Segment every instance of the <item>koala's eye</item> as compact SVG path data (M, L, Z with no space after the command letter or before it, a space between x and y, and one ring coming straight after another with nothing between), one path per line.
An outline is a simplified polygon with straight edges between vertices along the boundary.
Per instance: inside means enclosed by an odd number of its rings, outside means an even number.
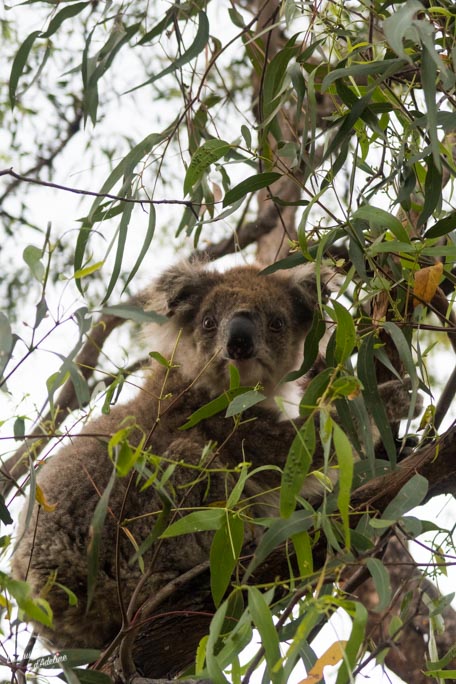
M270 320L269 325L270 330L274 332L278 332L282 331L285 326L285 323L282 317L276 316Z
M215 319L211 316L205 316L202 322L202 326L205 331L214 331L217 327L217 323Z

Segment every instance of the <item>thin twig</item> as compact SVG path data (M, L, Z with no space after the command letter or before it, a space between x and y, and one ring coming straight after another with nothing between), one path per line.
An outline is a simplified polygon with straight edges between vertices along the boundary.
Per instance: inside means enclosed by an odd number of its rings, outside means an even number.
M197 215L193 206L198 206L200 205L189 200L179 200L175 199L171 200L165 199L154 200L150 199L136 199L129 197L121 196L109 193L101 193L93 191L76 188L38 179L33 177L23 176L17 173L11 168L0 170L0 176L11 176L20 182L25 182L47 187L53 188L80 195L111 199L117 201L133 204L148 205L183 205Z

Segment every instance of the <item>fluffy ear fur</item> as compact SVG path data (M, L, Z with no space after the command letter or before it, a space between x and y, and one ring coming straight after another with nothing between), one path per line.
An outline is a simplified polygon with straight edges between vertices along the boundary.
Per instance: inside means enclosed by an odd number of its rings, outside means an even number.
M166 270L153 284L149 306L171 318L176 317L177 321L184 322L192 317L193 313L199 306L202 299L220 280L220 275L213 271L206 270L204 262L200 261L191 262L183 261Z
M293 293L293 298L297 306L300 317L311 319L314 311L318 306L318 288L315 264L310 263L292 269L290 277L290 282ZM334 270L326 266L322 266L319 271L319 278L322 302L326 302L330 294L336 275Z

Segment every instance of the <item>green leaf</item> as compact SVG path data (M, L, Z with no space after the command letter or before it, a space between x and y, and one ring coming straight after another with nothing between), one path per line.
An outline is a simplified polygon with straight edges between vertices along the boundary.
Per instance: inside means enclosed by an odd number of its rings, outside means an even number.
M253 622L259 633L261 638L261 642L264 649L268 669L267 670L271 684L278 684L281 680L282 666L280 663L281 657L278 634L273 622L271 612L269 607L260 591L256 587L252 586L248 588L248 601L249 609Z
M379 559L373 558L367 558L366 564L372 577L379 600L378 605L374 608L375 612L382 612L387 608L390 602L392 594L392 591L389 574L384 565Z
M344 364L352 353L356 343L356 333L354 321L350 313L337 300L330 303L334 310L337 323L335 337L335 359L338 364Z
M171 502L162 495L161 499L163 507L158 517L154 523L150 531L142 542L138 549L129 561L129 565L131 566L141 558L142 558L152 545L165 531L168 525L171 512Z
M424 191L424 203L422 211L418 218L418 225L420 226L424 224L432 214L437 207L441 200L442 192L442 176L441 163L438 167L435 163L434 156L427 157L427 170Z
M209 167L213 163L225 155L230 150L230 145L225 141L217 139L209 139L202 146L198 148L192 157L191 161L185 176L183 189L184 195L188 194L196 183L201 180L204 173Z
M161 365L169 369L173 367L173 366L172 362L168 361L160 352L156 351L149 352L149 356L155 360Z
M223 206L225 207L244 197L247 194L251 192L255 192L260 189L269 186L283 176L281 174L274 172L266 172L253 175L241 182L226 193L223 202Z
M389 78L394 74L390 69L395 67L395 72L400 70L406 65L403 59L392 58L379 61L366 63L356 64L348 67L332 69L324 78L321 87L322 92L326 91L332 83L339 79L353 77L355 82L359 79L363 79L370 75L388 73Z
M64 649L54 653L29 660L27 666L32 670L40 668L53 669L61 669L63 663L68 667L75 667L92 663L99 657L101 651L94 649Z
M358 659L360 649L364 640L368 615L366 608L361 604L356 602L353 609L349 611L352 621L352 628L349 640L346 646L343 660L337 676L336 684L344 684L351 681L351 675ZM350 606L346 604L344 607L346 611Z
M0 494L0 520L4 525L8 525L13 523L14 522L5 503L4 495Z
M368 411L375 421L380 433L383 445L392 464L396 463L396 445L392 433L391 428L385 408L379 393L375 370L374 355L374 343L375 339L373 335L369 335L364 337L359 347L357 370L358 370L358 376L364 388L363 393L363 397Z
M5 573L0 570L0 589L5 590L14 598L20 610L24 612L29 619L35 620L48 627L52 627L52 611L47 601L42 598L33 598L31 594L31 589L29 583L11 578Z
M154 205L152 203L149 207L149 217L147 231L142 243L141 249L136 261L125 283L122 293L126 290L128 286L136 274L144 259L148 252L154 235L156 222L156 213Z
M427 128L431 144L432 154L434 165L440 176L442 169L442 165L440 157L440 145L437 132L437 108L436 97L437 91L436 87L437 73L437 66L428 49L423 44L422 49L422 56L421 73L422 85L427 111ZM440 198L441 191L438 195Z
M225 617L228 606L228 601L224 601L216 612L211 621L209 629L209 637L207 641L206 652L206 662L207 670L210 680L214 684L229 684L218 661L218 646L220 642L220 636L225 623Z
M362 206L356 211L354 213L352 217L353 220L358 219L367 221L372 228L376 228L382 231L386 229L389 229L397 239L405 243L410 243L409 235L400 221L396 217L382 209L367 204Z
M186 430L193 427L203 420L219 413L227 407L230 401L231 392L228 392L221 395L195 411L189 418L185 424L179 427L180 430Z
M386 39L391 47L398 56L406 60L407 62L412 63L410 56L404 49L403 42L417 14L426 10L419 0L407 0L400 9L392 13L383 23L383 28Z
M241 133L243 137L247 147L250 150L252 146L252 141L251 132L249 128L244 124L242 125L241 126Z
M3 375L3 373L10 358L15 341L9 321L6 315L0 311L0 380Z
M49 38L57 31L65 20L73 17L82 12L85 8L91 4L90 0L83 2L79 2L68 5L55 14L51 20L47 29L41 36L43 38Z
M256 390L248 390L237 396L232 400L228 406L225 417L231 417L240 414L250 408L266 399L266 396Z
M124 304L126 305L114 305L102 308L101 313L115 316L124 319L131 320L137 323L163 323L168 320L166 316L157 313L153 311L145 311L140 307Z
M309 534L306 530L301 532L297 533L291 537L295 551L300 577L305 577L311 575L313 572L313 560L311 539Z
M425 239L430 238L435 238L440 237L447 234L453 230L456 230L456 212L452 212L450 215L440 220L427 230L424 236Z
M288 42L270 61L266 68L263 81L263 91L261 100L262 106L262 125L266 124L265 132L270 129L276 139L280 138L271 122L281 103L281 96L284 89L284 84L287 73L287 67L291 59L298 53L298 49L295 44L297 36L293 36Z
M187 50L175 60L170 65L141 84L125 92L130 93L138 89L150 84L179 69L196 57L203 51L207 44L209 37L209 22L207 16L203 11L198 14L198 28L193 42Z
M126 242L127 242L128 229L134 205L131 203L127 203L124 207L118 230L117 245L115 260L112 270L111 277L106 290L102 303L103 304L108 300L117 281L120 274Z
M90 524L89 535L89 541L87 549L88 559L87 601L86 610L86 614L89 611L94 595L98 572L100 547L103 528L108 508L109 499L116 480L116 469L114 468L107 485L102 494L97 504Z
M104 200L103 195L109 193L117 182L124 177L129 177L132 173L135 167L145 156L149 154L154 147L162 142L168 137L170 132L174 129L174 121L169 127L160 133L153 133L147 136L130 151L115 167L109 175L99 192L100 196L95 199L87 217L87 224L80 229L75 250L74 267L76 271L82 267L86 247L90 236L95 215L99 206ZM123 188L125 194L132 189L130 187Z
M226 513L224 509L218 508L209 508L203 510L195 511L181 518L173 523L161 534L160 538L169 538L203 531L218 530L224 521Z
M316 360L320 350L319 344L326 331L326 326L321 314L319 308L316 308L313 313L312 325L305 338L304 345L303 360L299 370L288 373L283 382L291 382L305 375L313 366Z
M415 474L402 488L400 491L388 505L383 512L382 519L390 521L397 521L413 508L421 504L428 491L428 480L419 474Z
M76 675L79 684L112 684L112 678L108 675L99 671L77 668L71 671ZM73 680L68 677L69 672L63 672L57 676L62 680L68 682L68 684L73 684Z
M42 250L33 245L28 245L23 252L23 259L29 268L30 272L37 281L41 283L43 279L45 272L45 268L41 260L42 258Z
M145 33L145 35L138 41L137 45L143 45L152 41L155 37L160 36L164 33L167 28L172 24L176 17L177 9L173 4L166 12L162 20L151 29Z
M299 410L301 416L305 418L312 414L318 407L319 401L325 392L334 373L334 368L327 368L317 375L309 384L301 400Z
M339 467L339 478L338 482L339 486L337 501L342 520L344 532L346 549L350 548L350 522L349 509L351 490L353 478L354 460L353 449L350 442L345 434L335 422L333 425L333 440Z
M14 109L16 102L16 92L18 83L27 61L27 59L32 48L36 38L40 35L41 31L34 31L24 41L15 55L12 66L9 81L9 97L11 109Z
M289 451L282 475L280 494L280 513L282 517L289 518L295 509L296 505L296 497L300 492L304 482L305 478L309 471L316 445L315 425L313 417L310 417L295 436Z
M224 518L223 523L217 530L214 536L211 547L210 554L211 590L215 606L218 607L222 600L230 583L232 575L238 561L244 538L244 526L243 522L239 516L230 512Z
M313 515L311 511L298 510L293 513L286 519L281 518L273 521L269 528L262 537L256 549L253 557L243 577L243 581L246 582L256 568L266 559L269 554L281 544L296 534L307 530L313 526Z

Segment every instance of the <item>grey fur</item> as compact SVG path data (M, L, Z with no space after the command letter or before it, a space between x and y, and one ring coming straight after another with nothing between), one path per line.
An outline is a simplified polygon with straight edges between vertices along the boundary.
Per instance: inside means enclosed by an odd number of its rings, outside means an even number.
M201 264L182 263L168 269L151 287L150 308L166 314L170 322L152 331L151 348L172 361L171 371L153 361L142 389L131 402L115 407L110 414L90 422L84 429L82 435L49 459L39 471L38 482L49 502L57 505L53 513L36 507L28 530L24 530L24 515L18 535L24 534L13 559L14 576L29 581L35 595L41 594L52 573L57 573L57 582L70 588L80 599L76 607L69 606L66 593L54 584L46 595L54 614L53 630L36 624L39 633L57 647L101 647L114 637L120 626L118 584L126 607L141 576L138 562L130 563L135 551L131 538L139 545L147 536L163 505L158 485L169 462L178 464L165 486L177 509L182 502L185 510L225 500L237 478L229 472L245 459L255 468L266 465L283 467L296 430L289 421L282 421L273 401L252 408L246 420L233 431L233 421L219 414L184 432L178 431L192 413L228 388L228 363L238 366L242 385L261 385L267 396L272 398L286 373L300 367L303 345L318 300L314 269L307 267L265 276L258 275L258 268L245 266L220 273ZM150 457L142 473L136 473L127 492L129 478L116 478L102 535L94 600L86 613L88 564L87 555L91 522L96 504L107 485L113 468L106 445L113 432L130 425L129 443L136 445L145 437L148 452L164 459ZM155 545L144 556L148 577L137 599L137 606L173 578L207 559L211 541L210 532L163 540L155 559ZM245 496L251 498L250 516L277 514L277 491L281 477L276 467L246 481ZM236 352L237 358L227 359L227 338L231 335L233 315L248 318L248 341L253 350ZM316 487L309 481L302 495L311 497ZM146 478L155 473L155 483L141 491ZM116 564L116 534L120 522L118 560ZM250 524L247 541L258 533ZM206 449L209 442L218 444L217 450ZM329 279L330 271L324 271L324 278Z

